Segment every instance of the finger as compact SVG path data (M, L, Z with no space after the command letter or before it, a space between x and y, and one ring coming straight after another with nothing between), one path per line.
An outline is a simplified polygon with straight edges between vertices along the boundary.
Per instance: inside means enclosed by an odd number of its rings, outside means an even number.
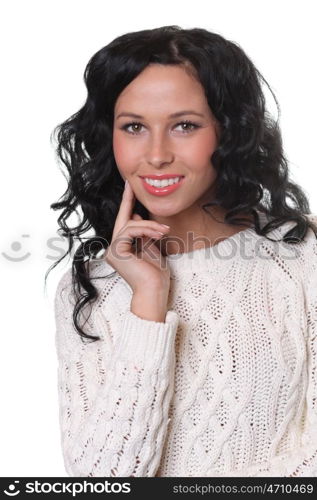
M144 247L148 242L149 241L153 239L147 236L142 236L144 237L138 238L137 237L136 242L135 249L136 247L136 252L138 255L141 251L143 254L142 250ZM135 213L132 216L132 220L137 221L143 220L143 219L139 214ZM155 245L151 245L152 248Z
M142 241L136 254L138 259L139 258L153 265L159 269L166 269L166 260L163 254L160 249L160 245L161 239L155 239L147 237L142 237L141 239Z
M128 181L126 180L125 186L121 202L119 209L114 226L113 233L113 239L119 231L124 227L131 218L131 215L135 199L134 193Z
M149 251L152 257L148 260L152 260L153 256L156 260L164 256L163 255L160 249L160 238L153 241L152 237L147 236L144 236L136 238L136 246L135 246L137 254L141 252L142 256L147 259L147 252ZM164 232L164 237L167 230L159 225L158 224L157 229L160 233ZM133 220L143 220L142 217L135 213L132 217ZM152 241L151 245L147 244L151 241ZM156 229L154 226L153 230L156 231ZM149 229L153 229L150 226Z
M141 216L138 214L134 213L132 216L132 220L143 220Z
M161 238L156 238L155 241L152 241L152 244L149 244L148 241L154 238L144 237L141 239L143 240L143 244L139 249L139 251L144 259L148 261L152 261L155 260L160 262L164 257L161 251L160 250L159 243L160 245Z
M142 227L138 226L127 226L123 232L113 242L111 246L111 252L113 252L117 255L125 256L131 253L132 241L136 238L142 238L147 236L153 239L158 239L165 235L163 233L145 226Z
M163 225L155 221L142 219L138 220L134 220L132 215L132 217L124 227L117 233L117 237L122 234L125 234L126 228L146 227L153 230L162 232L166 234L170 231L170 227L168 226ZM141 227L140 223L143 223Z

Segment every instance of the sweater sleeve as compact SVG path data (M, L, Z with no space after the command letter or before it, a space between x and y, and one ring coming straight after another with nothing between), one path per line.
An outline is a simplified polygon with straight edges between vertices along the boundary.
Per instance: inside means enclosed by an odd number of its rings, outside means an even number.
M272 461L264 471L259 470L254 476L260 476L313 477L317 477L317 240L315 239L312 247L313 251L308 257L309 262L304 275L304 286L306 289L306 312L307 322L306 353L308 380L305 409L305 426L302 434L301 445L290 453L273 458Z
M69 288L64 285L69 279L69 273L60 280L55 297L56 345L58 360L58 389L61 442L65 467L69 476L109 476L134 476L138 477L154 476L159 465L168 424L168 411L174 387L174 377L175 361L174 342L179 319L175 311L168 311L164 323L142 319L130 311L126 312L122 320L120 331L116 331L112 337L109 333L109 320L111 312L95 311L94 323L103 333L102 340L84 344L72 323L73 304L69 301ZM92 329L89 333L94 335L101 334Z
M274 457L266 463L259 465L250 467L245 470L228 473L228 476L249 477L247 476L258 477L317 477L317 291L317 280L315 281L315 299L310 310L308 318L309 322L309 335L307 347L308 356L307 359L307 365L309 372L309 380L306 397L306 404L305 427L301 437L301 441L300 446L294 448L291 452L280 455Z
M305 421L303 430L301 434L300 445L294 449L289 453L272 457L269 461L263 464L251 466L244 470L236 471L228 473L228 476L248 477L248 476L259 477L317 477L317 240L313 245L313 250L311 254L307 256L308 260L304 278L304 285L306 289L306 306L307 324L306 347L306 362L308 377L308 381L305 404ZM317 217L315 221L317 224Z

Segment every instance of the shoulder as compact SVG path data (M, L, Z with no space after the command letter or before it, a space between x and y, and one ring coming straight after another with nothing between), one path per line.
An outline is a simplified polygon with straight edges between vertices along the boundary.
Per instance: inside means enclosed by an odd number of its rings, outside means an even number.
M289 221L267 234L274 242L261 237L261 243L258 248L257 266L262 261L261 270L264 274L268 299L272 303L271 310L275 308L279 315L287 321L288 327L303 324L317 324L317 238L315 232L309 227L302 241L295 243L287 243L279 240L297 223ZM306 219L317 224L317 216L313 214L305 214Z
M298 250L298 260L299 266L302 272L302 276L305 284L309 284L312 279L315 280L317 272L317 236L313 230L309 227L303 241L299 243ZM317 227L317 215L313 214L305 214L306 218L311 222Z
M66 300L65 301L66 297L68 297L72 287L72 268L68 268L62 275L58 282L55 293L55 308L61 303L65 304Z
M103 258L99 259L97 259L90 261L89 261L88 265L89 273L92 278L99 278L106 277L110 278L113 277L118 276L118 274L116 270Z
M308 299L308 302L314 301L317 305L317 236L310 227L305 238L303 246L304 249L302 258L303 276L304 281ZM317 227L317 215L309 214L305 216ZM317 313L317 307L316 308L316 315Z
M264 237L259 238L256 248L256 252L257 260L262 261L265 273L271 280L275 280L283 289L289 285L294 286L301 286L309 280L311 275L317 267L317 237L313 230L309 227L302 241L294 243L287 243L283 241L283 236L291 230L297 223L293 221L288 221L277 228L267 233L268 238ZM311 214L304 214L307 219L317 225L317 215Z
M305 214L305 216L308 220L312 221L316 226L317 224L317 215L315 214Z
M73 321L73 315L75 306L78 299L75 295L78 289L78 284L75 282L75 290L73 286L73 272L72 266L63 272L58 282L55 293L54 303L56 327L56 345L60 356L70 353L78 348L82 349L83 344L80 340L79 334L75 328ZM94 278L110 277L115 270L105 261L97 260L86 262L86 267L92 284L97 288L98 296L100 292L110 280L104 279L96 279ZM91 303L85 305L82 309L81 316L85 319L84 324L82 324L82 317L79 317L79 323L87 334L103 336L96 331L95 322L95 304L91 307Z
M111 266L103 259L89 261L86 265L86 269L88 270L89 276L97 290L101 291L104 285L104 280L101 278L109 278L118 277L118 274L115 269ZM70 304L74 305L73 292L73 284L72 269L70 266L61 276L59 280L56 288L55 297L55 307L57 303Z

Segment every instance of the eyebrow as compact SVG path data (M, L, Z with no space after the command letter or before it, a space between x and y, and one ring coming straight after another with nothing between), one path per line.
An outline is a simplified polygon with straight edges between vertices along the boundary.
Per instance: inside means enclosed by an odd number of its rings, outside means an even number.
M184 110L172 114L167 118L176 118L185 115L196 115L202 117L204 117L204 115L193 110ZM144 119L144 117L140 115L134 113L126 112L122 112L115 118L117 119L123 116L131 117L139 119Z

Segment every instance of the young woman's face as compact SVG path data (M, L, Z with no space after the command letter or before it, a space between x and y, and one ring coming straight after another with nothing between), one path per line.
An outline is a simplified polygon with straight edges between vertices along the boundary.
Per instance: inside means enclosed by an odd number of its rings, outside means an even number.
M216 174L210 159L217 146L218 127L207 102L202 85L180 66L174 66L151 64L124 89L117 99L114 111L113 148L115 160L121 176L129 181L137 199L153 214L159 216L172 216L192 206L206 194L214 184ZM184 177L178 188L164 195L158 195L148 192L141 177L164 175L170 174ZM179 113L177 117L170 116Z

